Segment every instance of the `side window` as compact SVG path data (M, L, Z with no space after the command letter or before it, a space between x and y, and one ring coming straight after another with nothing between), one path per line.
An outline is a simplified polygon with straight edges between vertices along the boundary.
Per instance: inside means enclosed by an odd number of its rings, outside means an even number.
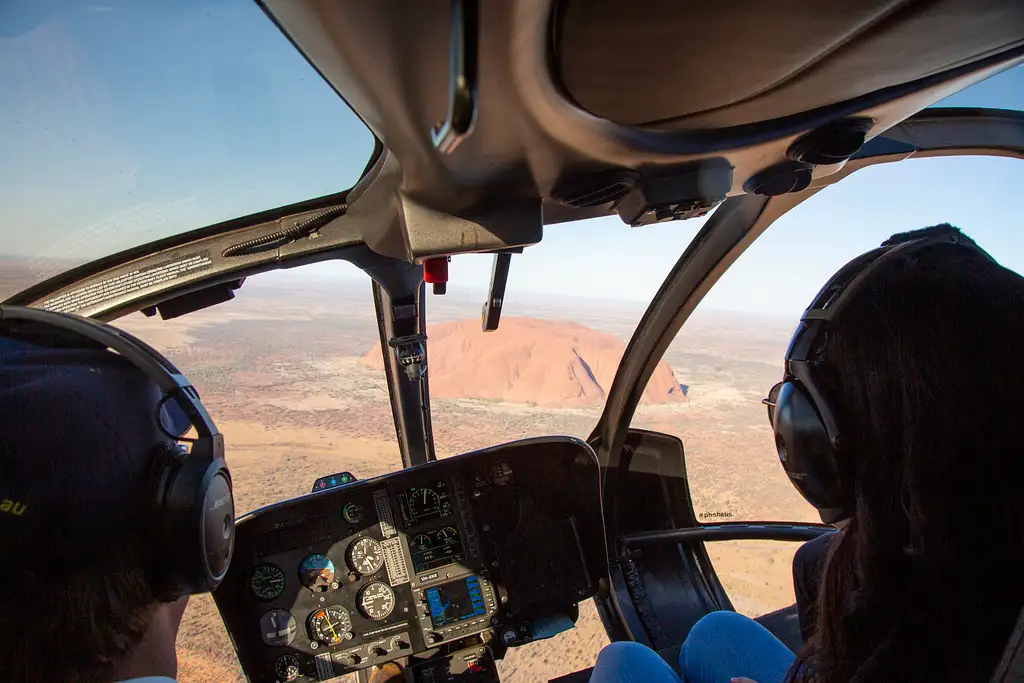
M782 374L785 351L803 309L832 274L849 259L876 246L892 234L946 222L958 226L1006 266L1019 272L1024 264L1024 238L1019 229L1019 218L1007 210L1007 197L1024 182L1024 166L1016 159L954 157L914 160L868 168L819 193L771 226L736 262L706 296L670 346L664 358L686 390L686 403L653 409L641 405L632 425L680 436L685 445L690 490L697 519L703 523L753 521L821 522L815 510L792 487L779 464L763 398ZM754 616L792 604L791 562L797 543L736 541L707 544L718 574L738 610Z
M309 493L316 477L348 470L361 479L402 468L383 372L362 359L380 347L368 276L345 264L334 263L249 278L231 301L175 319L146 318L139 312L115 322L164 353L192 380L225 439L226 455L232 474L238 515L265 505ZM211 596L203 595L191 598L178 640L180 680L243 681L243 676Z

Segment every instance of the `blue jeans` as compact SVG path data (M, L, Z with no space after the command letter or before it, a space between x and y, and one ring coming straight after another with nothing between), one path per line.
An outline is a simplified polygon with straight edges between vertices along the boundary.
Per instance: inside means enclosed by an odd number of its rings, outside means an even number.
M762 683L782 683L795 658L795 654L766 629L753 620L734 612L720 611L707 614L694 625L680 650L679 663L683 683L729 683L732 677L746 677ZM634 642L622 641L612 643L604 648L599 655L589 683L680 683L680 677L654 650Z

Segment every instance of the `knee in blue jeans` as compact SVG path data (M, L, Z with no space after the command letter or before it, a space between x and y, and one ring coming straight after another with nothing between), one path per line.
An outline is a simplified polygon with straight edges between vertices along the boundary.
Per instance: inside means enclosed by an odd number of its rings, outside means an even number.
M720 642L722 638L731 638L762 628L756 621L736 612L723 610L709 613L696 622L688 634L686 642L698 647L708 643Z
M778 683L783 679L795 656L784 644L757 622L743 615L728 611L718 611L706 615L695 624L688 635L680 652L679 666L686 683L717 683L728 680L734 676L745 676L763 683Z
M650 648L631 641L612 642L601 650L590 679L590 683L680 683L680 679L665 660Z

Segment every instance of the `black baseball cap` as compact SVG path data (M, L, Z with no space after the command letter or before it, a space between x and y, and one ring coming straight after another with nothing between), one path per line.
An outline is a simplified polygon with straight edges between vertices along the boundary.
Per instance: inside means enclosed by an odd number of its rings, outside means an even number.
M81 348L51 347L12 337L0 336L0 559L12 569L45 567L50 572L86 565L112 548L125 534L145 533L153 503L151 485L153 453L160 444L171 441L170 435L184 435L190 425L174 402L163 402L160 389L144 372L109 350L85 346Z

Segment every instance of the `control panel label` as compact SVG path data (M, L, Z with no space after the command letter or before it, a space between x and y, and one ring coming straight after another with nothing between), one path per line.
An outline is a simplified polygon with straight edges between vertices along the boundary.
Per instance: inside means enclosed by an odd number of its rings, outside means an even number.
M74 290L64 292L43 301L41 307L47 310L70 313L103 303L109 300L131 295L146 289L214 267L208 250L203 250L198 252L177 256L131 271L120 273L112 277L96 281Z
M408 627L408 621L403 622L367 631L362 633L361 637L367 638L404 628Z

